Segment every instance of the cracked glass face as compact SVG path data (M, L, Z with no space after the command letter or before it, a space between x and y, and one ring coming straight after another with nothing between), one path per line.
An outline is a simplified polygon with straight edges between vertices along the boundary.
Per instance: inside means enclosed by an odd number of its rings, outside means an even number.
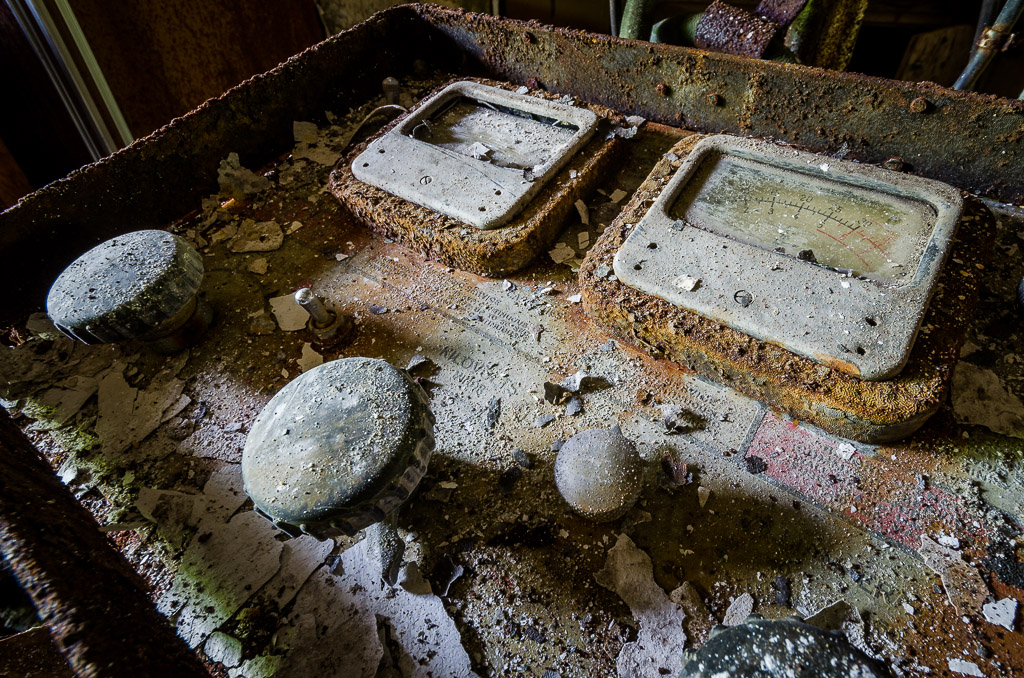
M710 153L703 160L669 211L671 217L697 227L765 249L873 280L896 286L914 277L935 222L935 210L924 202L767 164L752 159L721 153ZM823 159L820 167L827 175L828 161Z

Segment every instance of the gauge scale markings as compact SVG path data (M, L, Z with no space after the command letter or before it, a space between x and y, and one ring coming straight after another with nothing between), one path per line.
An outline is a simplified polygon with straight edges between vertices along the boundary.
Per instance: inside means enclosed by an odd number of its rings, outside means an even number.
M962 211L963 199L958 190L939 182L728 135L716 135L700 140L642 219L613 258L615 275L625 284L763 340L865 379L885 379L897 375L905 364Z

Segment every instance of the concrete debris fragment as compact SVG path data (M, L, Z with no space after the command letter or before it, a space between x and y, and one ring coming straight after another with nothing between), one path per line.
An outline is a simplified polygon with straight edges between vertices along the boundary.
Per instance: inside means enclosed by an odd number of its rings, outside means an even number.
M959 423L984 426L997 433L1024 439L1024 402L1007 388L995 372L961 360L955 370L952 383L952 403L956 419Z
M508 292L516 289L516 285L512 282L506 279L502 283L502 291Z
M851 444L847 442L843 442L835 448L835 454L845 461L849 461L856 452L856 448Z
M637 115L631 115L626 117L627 124L633 127L639 127L643 125L646 121L644 117Z
M268 262L266 258L259 257L253 260L247 268L247 270L258 275L265 275L268 271Z
M572 259L576 256L575 250L564 242L558 242L553 249L549 250L549 255L555 264L561 264Z
M398 583L403 589L415 595L428 595L432 594L432 589L430 584L422 575L417 564L413 562L404 564Z
M296 302L293 293L280 296L269 299L270 309L281 331L291 332L300 330L306 327L309 317L305 310Z
M580 219L583 225L590 225L589 209L585 202L581 199L577 199L574 204L580 217Z
M699 429L704 422L704 420L699 414L675 404L670 404L666 403L659 406L663 420L663 424L668 434L673 434L686 433Z
M420 371L426 371L434 362L429 358L420 353L415 353L410 359L405 368L405 370L411 374Z
M534 464L533 458L526 452L516 447L512 452L512 456L516 463L524 468L529 469L533 468Z
M726 626L736 626L742 624L753 611L754 603L753 597L748 593L743 593L732 601L724 614L722 623Z
M307 535L285 541L282 549L279 569L257 594L261 603L271 603L274 608L281 609L290 603L304 584L326 559L335 546L331 540L319 541Z
M251 219L245 219L228 245L231 251L237 253L274 251L281 247L284 238L284 234L280 226L273 220L269 221L257 222Z
M387 307L375 304L371 304L369 307L370 312L375 315L382 315L387 313L390 311Z
M521 95L526 94L529 92L529 88L524 85L519 87L515 90L516 93Z
M212 234L210 240L211 244L218 244L218 243L230 240L235 237L239 228L239 224L235 222L232 222L219 229Z
M590 373L581 370L563 380L559 385L569 393L578 394L586 393L609 384L603 377L591 375Z
M178 635L192 647L198 647L215 630L235 614L242 605L279 570L283 545L275 539L276 531L268 521L251 511L238 514L226 524L214 519L202 522L182 558L178 573L171 586L158 602L158 610L176 620Z
M958 551L941 545L926 535L921 535L921 546L918 550L926 565L940 577L948 598L960 614L981 614L988 594L988 588L977 570L963 561Z
M993 624L1001 626L1012 632L1015 628L1015 623L1017 611L1018 603L1015 599L1009 598L1004 598L998 601L985 603L982 608L983 615L987 621Z
M297 364L301 372L306 372L323 364L324 360L323 356L314 349L311 343L306 342L302 344L301 355L297 361Z
M334 166L340 157L339 153L319 141L319 131L315 123L296 121L293 124L293 134L296 144L292 154L294 159L307 159L324 166Z
M544 428L554 420L554 416L549 414L545 414L537 417L534 422L534 426L537 428Z
M673 280L673 284L684 291L690 292L694 291L700 287L702 280L698 277L685 274Z
M616 343L614 339L609 339L603 344L598 347L598 350L602 352L610 352L616 349Z
M577 396L572 396L566 406L565 414L568 416L577 416L583 411L583 400Z
M291 235L303 227L303 222L297 221L292 221L288 228L286 232L287 235Z
M232 152L220 164L218 172L218 182L221 194L227 197L239 199L243 198L247 195L265 190L271 186L270 180L241 166L238 153Z
M242 643L238 639L221 632L214 632L207 639L204 645L204 652L211 661L222 664L227 668L232 668L238 666L242 657Z
M685 581L668 595L670 600L681 607L685 615L685 629L695 644L699 645L706 639L710 631L717 623L708 610L698 592L690 582Z
M492 429L496 425L500 418L501 410L501 397L495 396L489 400L485 423L488 429Z
M620 189L616 189L609 195L610 202L616 204L622 201L628 194L626 191Z
M956 537L944 534L938 534L937 539L938 543L944 546L954 549L960 549L961 545L960 540Z
M582 294L578 293L577 294L571 295L567 297L567 301L574 304L580 303L582 300Z
M702 486L698 486L697 491L699 504L701 508L704 508L711 494L711 490L709 488Z
M479 142L475 142L467 148L466 151L469 155L478 160L486 160L493 150Z
M623 645L617 659L617 671L620 678L659 677L663 675L676 675L681 671L686 635L683 625L685 614L680 604L672 601L654 580L652 562L649 556L635 545L628 536L621 534L609 552L604 566L594 577L598 584L618 594L629 607L634 618L640 626L636 640Z
M950 671L963 675L981 678L985 678L985 674L980 669L976 663L963 660L956 658L948 658L948 666Z

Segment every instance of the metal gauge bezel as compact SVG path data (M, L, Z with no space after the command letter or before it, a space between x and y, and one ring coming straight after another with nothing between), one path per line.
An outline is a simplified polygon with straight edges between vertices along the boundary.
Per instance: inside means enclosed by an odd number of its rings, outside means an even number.
M940 182L730 135L717 135L701 139L614 257L614 273L623 283L763 340L870 381L896 376L906 362L963 210L963 198L958 190ZM670 216L671 209L701 164L714 154L729 154L768 166L798 172L813 180L850 185L924 203L934 211L934 223L914 274L897 285L865 278L848 277L846 273L718 234ZM686 277L700 281L688 291L674 282Z
M353 161L351 169L357 179L422 206L484 230L495 229L505 225L528 204L544 185L591 137L598 125L598 116L590 110L469 81L460 81L446 87L425 101L423 105L392 129L374 141ZM412 136L413 130L453 100L462 97L543 117L577 128L560 153L532 171L533 179L527 179L523 170L499 166L437 146Z

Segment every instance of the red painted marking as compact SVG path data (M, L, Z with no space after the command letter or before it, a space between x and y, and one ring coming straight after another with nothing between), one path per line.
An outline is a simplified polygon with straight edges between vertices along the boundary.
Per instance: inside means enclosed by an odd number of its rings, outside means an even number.
M851 248L844 242L840 239L835 237L828 233L820 229L815 229L820 233L840 243L843 247L847 249L852 253L863 263L866 268L871 268L870 264L866 261L855 251Z
M857 451L850 460L844 460L834 451L840 443L770 414L764 418L746 454L763 458L768 467L764 474L807 497L827 510L842 514L865 528L881 534L912 549L920 548L920 535L944 531L959 537L985 537L986 529L980 515L974 515L959 496L930 485L923 492L918 490L914 472L929 470L893 460L889 456L865 457Z

